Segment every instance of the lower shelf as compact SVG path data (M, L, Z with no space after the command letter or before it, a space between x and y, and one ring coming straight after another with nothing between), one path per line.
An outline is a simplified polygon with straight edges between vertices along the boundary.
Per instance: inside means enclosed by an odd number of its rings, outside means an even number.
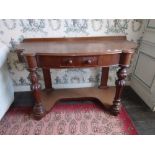
M42 104L43 104L46 111L48 111L53 107L56 102L62 99L96 99L100 101L106 108L106 106L108 107L112 105L115 94L115 87L109 87L105 89L93 88L82 88L64 89L60 89L52 90L54 89L46 90L42 90Z

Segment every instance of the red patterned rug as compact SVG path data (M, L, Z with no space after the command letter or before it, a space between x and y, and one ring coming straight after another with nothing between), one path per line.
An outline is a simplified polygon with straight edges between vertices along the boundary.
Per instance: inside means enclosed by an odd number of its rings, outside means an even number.
M32 117L30 108L26 110L22 108L11 108L0 122L0 134L3 135L63 135L61 134L68 135L131 135L138 134L123 106L120 113L117 117L111 115L105 111L99 106L94 103L90 102L85 103L71 104L61 103L57 103L54 107L42 120L38 121L34 120Z

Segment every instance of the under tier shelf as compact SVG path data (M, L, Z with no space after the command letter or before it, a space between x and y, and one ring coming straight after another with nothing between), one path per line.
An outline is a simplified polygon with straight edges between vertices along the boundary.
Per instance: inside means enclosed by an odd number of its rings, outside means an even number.
M50 89L42 90L41 95L42 93L42 103L44 106L46 111L48 111L53 107L56 102L62 99L69 100L73 99L74 100L79 99L77 100L82 99L80 100L86 99L84 100L88 99L92 100L95 99L99 100L105 107L110 107L113 103L113 101L116 89L115 87L109 87L105 89L101 89L94 87L92 88L82 88L64 89Z

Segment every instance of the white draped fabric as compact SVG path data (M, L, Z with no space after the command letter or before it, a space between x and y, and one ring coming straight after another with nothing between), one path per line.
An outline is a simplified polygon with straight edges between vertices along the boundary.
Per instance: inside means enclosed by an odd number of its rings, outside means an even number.
M3 43L0 42L0 121L1 119L7 111L12 103L14 99L14 93L12 81L9 74L6 61L7 60L7 56L9 52L9 48Z

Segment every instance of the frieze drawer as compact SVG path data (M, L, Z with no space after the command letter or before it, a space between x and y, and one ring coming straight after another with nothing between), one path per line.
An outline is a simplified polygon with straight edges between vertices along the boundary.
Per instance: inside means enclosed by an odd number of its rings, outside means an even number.
M77 57L61 57L61 67L90 67L97 66L98 64L98 57L96 56L81 56Z

